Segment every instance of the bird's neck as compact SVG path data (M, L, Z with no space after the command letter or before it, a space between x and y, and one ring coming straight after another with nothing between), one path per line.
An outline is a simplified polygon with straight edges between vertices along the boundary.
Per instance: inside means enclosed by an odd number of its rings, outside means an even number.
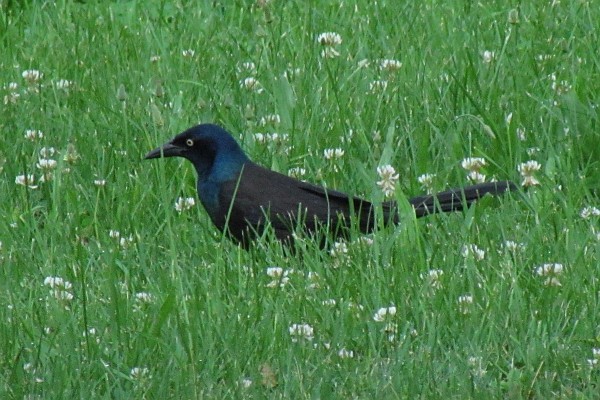
M237 153L229 153L225 155L218 155L213 159L208 159L205 157L190 157L190 160L193 164L197 173L199 183L202 182L211 181L217 183L227 181L236 177L243 167L243 165L249 161L248 157L242 152Z
M251 162L246 155L242 153L240 154L229 154L224 157L217 156L211 166L204 166L200 164L195 164L198 175L198 183L197 185L199 198L209 214L217 213L219 209L219 196L221 185L232 180L237 180L246 163Z
M246 163L250 161L246 155L242 152L231 153L223 156L218 155L215 159L208 175L207 176L208 180L218 183L221 183L236 179Z

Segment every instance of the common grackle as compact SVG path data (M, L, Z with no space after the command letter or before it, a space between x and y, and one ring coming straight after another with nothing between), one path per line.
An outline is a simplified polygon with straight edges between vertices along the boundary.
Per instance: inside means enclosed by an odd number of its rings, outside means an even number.
M198 175L197 188L200 200L216 227L246 248L262 233L267 225L271 226L276 237L284 242L293 241L293 231L299 227L310 234L323 227L334 237L347 235L350 221L354 220L360 231L367 233L375 228L377 207L366 200L298 180L262 167L249 159L232 136L218 125L202 124L191 128L176 136L166 144L149 152L144 159L176 156L185 158L192 162ZM409 199L418 217L438 212L459 211L488 193L495 195L517 189L513 182L504 181L479 184L446 191L433 195L426 195ZM389 201L380 204L384 222L399 222L395 202Z

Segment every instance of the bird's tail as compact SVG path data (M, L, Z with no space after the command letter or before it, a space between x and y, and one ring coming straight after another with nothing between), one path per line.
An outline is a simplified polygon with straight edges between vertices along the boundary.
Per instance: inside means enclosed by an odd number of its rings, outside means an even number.
M518 187L512 182L506 181L483 183L461 188L457 188L431 195L417 196L408 201L413 205L417 217L420 217L435 213L444 212L460 211L469 206L474 202L487 194L498 195L510 191L514 191Z

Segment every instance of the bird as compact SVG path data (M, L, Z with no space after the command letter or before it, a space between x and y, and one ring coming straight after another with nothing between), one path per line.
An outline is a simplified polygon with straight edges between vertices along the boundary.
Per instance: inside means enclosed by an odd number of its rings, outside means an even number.
M177 135L165 144L148 152L144 158L181 157L191 161L197 173L197 190L200 201L215 227L246 250L270 228L277 239L287 244L292 244L299 230L311 235L323 230L335 240L348 237L352 226L356 226L362 233L371 233L378 224L378 215L383 215L383 225L399 222L398 206L395 201L380 202L378 206L365 199L296 179L266 168L252 161L229 132L216 124L204 123L192 127ZM497 195L517 189L512 181L497 181L448 190L436 194L418 196L408 200L417 218L440 212L461 211L486 194Z

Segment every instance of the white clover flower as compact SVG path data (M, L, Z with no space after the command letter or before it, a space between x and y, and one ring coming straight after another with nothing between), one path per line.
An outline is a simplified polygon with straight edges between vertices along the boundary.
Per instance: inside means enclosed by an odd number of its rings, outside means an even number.
M57 164L56 160L51 159L41 158L36 165L37 168L43 170L47 171L52 170L56 168Z
M251 379L247 378L243 378L240 382L242 388L246 389L248 388L252 385L253 381Z
M83 337L90 336L97 336L95 335L99 332L95 329L97 328L90 328L86 331L82 331L84 332L81 334Z
M145 292L139 292L134 294L134 296L136 300L140 303L144 303L149 304L154 302L154 297L151 293Z
M389 72L394 72L400 69L403 65L400 61L392 59L384 59L380 61L380 69L385 70Z
M312 341L314 337L314 330L311 325L304 323L299 324L292 324L289 328L289 333L292 338L292 342L297 342L302 339Z
M600 216L600 209L597 208L592 206L585 206L580 212L580 216L584 219L588 219L593 216Z
M182 53L183 57L189 58L194 57L195 53L195 50L191 49L185 49L187 50L183 50Z
M427 174L420 175L417 179L417 180L421 185L422 189L427 191L427 193L431 193L433 190L433 184L435 177L436 179L436 174L432 174L426 173Z
M54 82L55 89L67 91L68 90L73 86L73 81L68 80L64 79L60 79L60 80Z
M377 184L384 194L384 196L388 198L393 196L395 192L395 188L397 181L398 183L399 175L391 165L384 165L377 168L377 172L380 178Z
M375 80L369 83L369 92L372 93L376 93L385 91L387 89L388 83L386 80Z
M503 248L510 252L516 252L525 249L525 244L516 242L515 241L507 240L502 245Z
M311 271L309 271L307 275L307 281L309 282L307 286L308 289L319 289L321 286L321 278L318 274L318 273Z
M441 279L445 271L437 269L432 269L427 272L427 274L421 274L420 277L425 280L428 285L434 289L440 289L442 286Z
M336 46L341 44L342 40L341 36L337 33L333 32L326 32L319 34L317 37L317 42L324 46Z
M49 158L53 157L55 153L55 149L52 147L43 147L40 151L39 153L41 158Z
M44 137L44 135L42 131L38 130L26 130L24 137L27 139L32 141L36 139L40 139Z
M495 52L487 50L485 50L482 54L482 58L484 63L488 64L492 62L494 60L495 56Z
M59 300L63 300L68 301L72 300L74 297L70 291L72 288L71 282L67 281L60 277L55 277L49 276L44 279L44 285L51 288L50 292L53 297Z
M330 251L330 255L334 257L337 257L345 255L348 253L348 248L346 243L342 241L338 241L333 244L333 245Z
M288 170L288 175L293 176L291 177L299 178L305 175L306 174L306 170L304 168L300 167L293 167Z
M4 104L16 104L19 99L22 95L16 91L19 90L19 84L16 82L11 82L7 85L4 85L4 90L7 90L8 92L9 93L4 96Z
M289 275L295 271L293 269L285 270L280 267L268 267L266 270L266 274L273 279L265 286L269 288L283 287L288 284L290 279Z
M354 358L354 353L352 350L348 350L344 348L343 348L338 351L338 356L343 359Z
M471 304L473 303L473 299L472 295L462 295L458 297L458 302L462 304Z
M247 62L242 62L237 64L237 70L239 74L247 74L252 76L256 74L257 72L257 68L254 62L250 61L245 61Z
M148 368L144 367L135 367L130 370L130 378L136 380L146 379L150 377L150 372Z
M43 283L45 286L49 286L50 288L54 288L66 290L70 290L72 287L72 283L68 281L65 281L63 278L59 277L50 276L45 278Z
M195 199L192 197L183 198L185 197L179 197L176 201L174 206L177 212L181 213L182 212L190 209L194 207L195 205Z
M470 310L470 308L473 303L473 296L469 294L465 294L458 297L458 304L460 312L464 314L468 314Z
M119 240L119 245L124 249L128 248L130 245L131 244L133 243L134 239L132 235L128 236L130 237L121 237Z
M106 180L102 179L98 179L94 180L94 185L98 187L102 187L106 185Z
M329 160L341 158L345 153L343 149L339 148L331 149L330 147L329 149L325 149L323 153L326 160Z
M372 246L374 242L374 240L370 237L364 236L360 236L362 237L358 238L358 243L363 246Z
M522 186L526 187L539 185L541 183L535 178L534 174L541 169L541 164L534 160L531 160L526 162L519 165L517 169L523 178Z
M556 56L553 54L539 54L537 55L536 55L535 59L540 62L544 62L550 60L551 60Z
M75 145L69 144L63 157L63 160L68 163L71 164L77 161L80 157L74 146Z
M483 174L478 171L472 171L468 173L467 178L470 182L476 184L480 183L484 183L486 180L486 175Z
M284 76L289 80L291 80L296 77L300 76L303 71L302 68L295 68L290 65L289 64L288 69L287 68L284 72Z
M480 261L484 259L485 257L485 251L479 248L477 245L473 244L467 244L462 247L461 251L461 255L465 258L472 256L476 261Z
M276 144L281 144L289 140L289 135L284 133L272 133L268 135L269 141Z
M83 331L82 334L83 337L93 337L97 335L98 333L96 328L92 327L87 330L88 331ZM99 338L96 339L97 343L99 343Z
M546 286L563 286L558 278L563 272L564 268L562 264L558 263L546 263L536 268L534 271L535 274L541 277L546 277L543 283Z
M240 87L243 89L257 93L262 93L263 89L261 84L256 78L252 77L248 77L246 78L241 80L240 83Z
M280 124L281 120L280 115L278 114L269 114L264 116L260 119L259 125L263 126L269 125L276 125Z
M150 57L150 62L152 63L156 63L161 60L161 56L159 55L154 55Z
M274 278L278 278L282 277L284 272L283 268L279 267L269 267L266 269L266 273L269 277Z
M484 158L476 157L469 157L464 159L463 159L461 163L462 168L468 171L480 171L485 165L486 167L486 161Z
M43 73L38 70L30 69L22 72L22 76L28 83L32 84L36 83L42 79L43 77Z
M289 140L289 134L271 133L254 133L254 139L255 141L262 144L271 143L278 145L285 143Z
M16 176L15 181L16 185L26 186L31 189L37 189L38 187L35 183L35 179L34 175L30 174L26 175L20 175Z
M561 95L572 90L572 86L568 81L564 80L562 80L558 81L555 73L554 73L550 75L550 78L552 82L551 86L554 91L559 95Z
M120 232L117 230L110 230L109 233L109 237L112 238L119 238L120 236Z
M396 315L397 310L395 306L391 306L389 307L383 307L377 310L373 317L373 320L377 322L383 322L392 317Z
M267 142L268 136L262 133L256 133L252 136L254 136L254 140L259 143L263 144Z
M523 163L518 166L518 170L523 176L532 175L541 169L541 164L534 160L531 160L524 163Z
M5 105L12 104L16 104L20 97L20 94L16 92L9 92L8 94L4 96L3 101L3 102Z
M564 267L562 264L558 263L545 263L547 264L543 264L535 269L535 274L539 276L546 276L559 275L563 273Z

